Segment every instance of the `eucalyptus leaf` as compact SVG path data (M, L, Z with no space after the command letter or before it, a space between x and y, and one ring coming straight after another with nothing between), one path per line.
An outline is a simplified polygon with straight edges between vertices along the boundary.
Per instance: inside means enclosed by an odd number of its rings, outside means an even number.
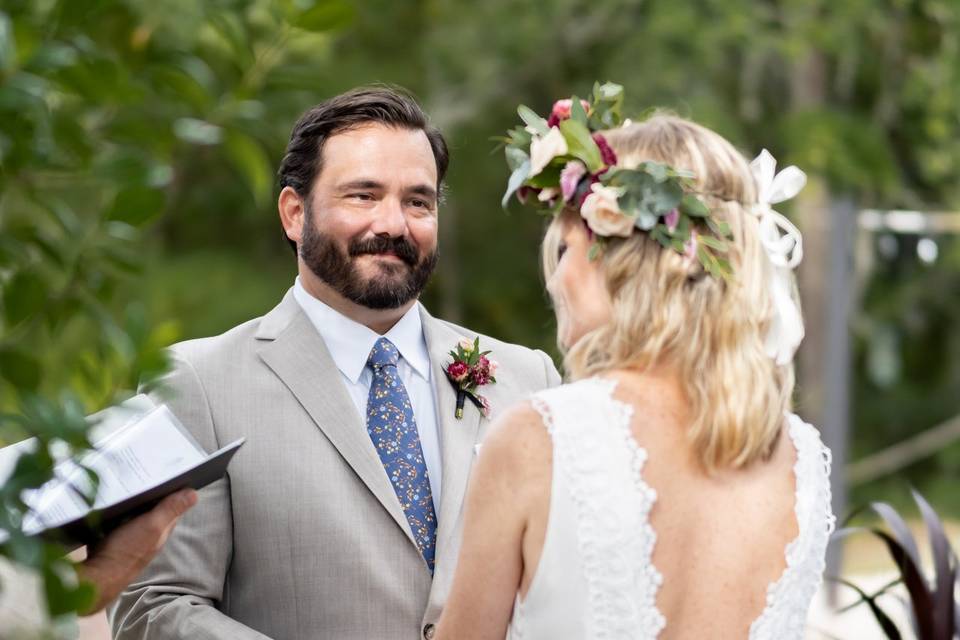
M525 161L512 172L508 181L507 189L501 201L502 208L506 209L510 198L520 187L526 179L530 172L531 168L529 159Z
M507 146L505 149L505 154L508 167L511 171L514 171L518 168L525 162L529 162L529 156L527 152L520 148L512 146Z
M691 217L704 218L710 216L710 211L706 205L695 195L690 193L685 193L680 201L680 210L683 214Z
M542 136L547 134L549 130L546 120L540 116L530 108L524 105L520 105L517 110L520 117L526 124L536 131L537 134Z

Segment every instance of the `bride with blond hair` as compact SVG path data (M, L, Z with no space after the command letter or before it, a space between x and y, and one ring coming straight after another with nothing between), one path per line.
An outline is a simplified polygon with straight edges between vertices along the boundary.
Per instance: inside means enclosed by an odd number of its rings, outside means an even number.
M807 610L822 578L827 541L834 525L829 488L830 455L815 429L790 412L794 383L793 355L804 333L792 270L803 256L799 231L771 206L796 194L806 178L793 166L776 175L774 158L765 152L751 164L722 136L689 120L661 113L637 123L621 122L622 88L610 84L594 86L593 101L558 100L548 120L521 106L524 125L509 132L506 155L513 171L505 201L514 193L553 212L541 250L547 288L554 305L568 383L501 412L489 430L472 473L466 504L464 540L448 603L434 635L438 639L745 638L764 640L802 638Z

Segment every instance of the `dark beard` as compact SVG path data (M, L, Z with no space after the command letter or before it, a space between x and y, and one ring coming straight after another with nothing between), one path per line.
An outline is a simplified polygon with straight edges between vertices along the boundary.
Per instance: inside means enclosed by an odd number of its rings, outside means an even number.
M426 285L437 263L438 251L433 252L421 258L416 247L403 237L389 238L377 236L366 240L354 239L349 242L346 255L337 245L333 238L316 230L313 223L313 216L308 213L305 217L303 234L299 250L300 257L315 275L342 296L352 302L371 309L395 309L418 297ZM404 264L380 264L384 277L364 279L354 264L354 258L367 254L378 254L392 251Z

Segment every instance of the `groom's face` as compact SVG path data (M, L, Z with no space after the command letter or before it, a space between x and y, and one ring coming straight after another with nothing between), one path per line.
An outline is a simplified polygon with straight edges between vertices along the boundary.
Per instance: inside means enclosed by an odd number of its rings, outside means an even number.
M306 203L303 230L299 248L301 258L314 274L344 297L360 305L377 309L397 308L417 297L425 286L437 261L437 169L432 149L424 131L369 124L330 137L324 144L320 170Z

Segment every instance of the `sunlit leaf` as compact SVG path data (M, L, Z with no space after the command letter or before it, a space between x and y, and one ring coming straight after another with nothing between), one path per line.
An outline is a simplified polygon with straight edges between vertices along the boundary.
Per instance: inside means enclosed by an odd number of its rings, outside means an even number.
M311 31L328 31L341 28L351 23L354 17L353 7L349 4L340 0L316 0L314 6L301 12L293 18L292 24L299 28Z
M109 220L119 221L135 226L141 226L154 218L162 212L165 202L165 197L162 190L137 185L124 188L117 195L108 215Z

